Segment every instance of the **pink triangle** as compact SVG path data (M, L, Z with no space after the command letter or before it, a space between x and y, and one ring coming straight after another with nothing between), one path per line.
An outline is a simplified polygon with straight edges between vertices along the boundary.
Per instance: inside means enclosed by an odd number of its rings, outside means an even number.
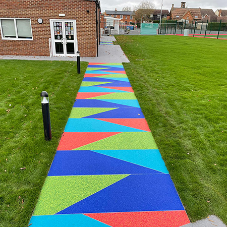
M143 118L123 118L125 119L121 118L122 119L116 118L98 118L96 119L112 123L121 125L142 130L146 131L150 131L149 127L145 119Z
M190 222L186 213L183 209L178 211L158 211L136 212L130 212L108 213L95 213L83 214L89 217L99 221L113 227L133 227L137 226L150 227L178 227L184 225L191 223Z
M115 93L113 92L78 92L76 99L86 99L100 96Z
M113 89L124 91L130 92L134 92L132 88L133 87L105 87L101 86L104 88Z
M120 133L118 132L77 132L64 132L61 139L58 147L57 150L72 150L85 145L101 140L105 138L107 138Z

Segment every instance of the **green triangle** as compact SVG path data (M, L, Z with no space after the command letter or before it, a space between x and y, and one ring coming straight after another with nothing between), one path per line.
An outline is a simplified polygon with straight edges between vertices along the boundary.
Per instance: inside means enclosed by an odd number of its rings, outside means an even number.
M130 100L134 99L135 101L136 97L134 94L135 93L129 92L131 93L121 92L116 92L118 93L113 93L109 94L96 97L88 98L91 99L125 99L123 100L127 99L131 99Z
M83 81L81 85L82 86L92 86L96 85L105 84L112 83L110 82L91 82Z
M149 132L124 132L115 135L86 145L72 150L126 150L145 149L158 149L158 148L151 133Z
M47 177L34 212L34 215L52 215L72 205L93 194L113 184L130 175L91 175L87 176L57 176Z
M105 112L116 109L118 108L72 108L71 114L70 114L69 118L81 118L89 116L100 113Z

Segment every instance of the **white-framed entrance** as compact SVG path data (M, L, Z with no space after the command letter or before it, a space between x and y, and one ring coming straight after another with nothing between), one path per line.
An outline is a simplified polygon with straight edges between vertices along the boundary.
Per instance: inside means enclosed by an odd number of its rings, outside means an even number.
M76 25L76 20L62 19L50 19L51 38L51 42L50 55L53 56L77 56L78 46L77 40Z

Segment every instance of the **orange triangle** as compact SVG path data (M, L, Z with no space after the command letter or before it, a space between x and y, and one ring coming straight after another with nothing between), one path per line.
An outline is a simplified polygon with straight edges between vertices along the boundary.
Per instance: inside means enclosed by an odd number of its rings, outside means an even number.
M133 87L105 87L101 86L104 88L114 89L124 91L130 92L134 92L132 88Z
M72 150L85 145L110 137L120 133L120 132L79 132L64 132L61 139L58 147L57 150Z
M146 120L143 118L120 118L122 119L114 118L98 118L96 119L112 123L121 125L142 130L146 131L150 131L149 127Z
M115 92L78 92L76 99L84 99L91 98L104 95L111 94Z
M154 227L178 227L184 225L191 223L190 222L186 213L183 209L178 211L167 211L135 212L130 212L108 213L95 213L83 214L89 217L99 221L113 227L129 227L133 226Z

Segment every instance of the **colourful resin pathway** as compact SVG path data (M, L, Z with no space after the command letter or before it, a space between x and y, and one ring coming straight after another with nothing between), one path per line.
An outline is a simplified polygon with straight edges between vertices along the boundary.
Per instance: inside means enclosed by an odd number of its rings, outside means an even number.
M165 227L178 227L190 223L186 213L154 140L122 65L118 63L112 64L90 63L79 91L70 116L58 147L56 155L50 169L33 215L30 221L31 227L69 227L76 226L80 227L125 226L136 227L140 226Z

